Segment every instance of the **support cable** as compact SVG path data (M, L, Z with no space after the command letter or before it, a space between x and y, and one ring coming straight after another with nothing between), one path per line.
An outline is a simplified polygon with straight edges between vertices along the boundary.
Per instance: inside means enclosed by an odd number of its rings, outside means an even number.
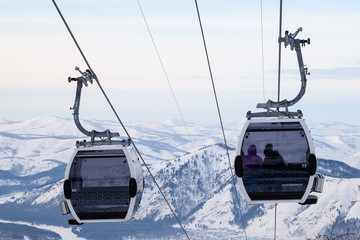
M278 102L280 102L280 80L281 62L281 43L282 25L282 0L280 0L280 8L279 25L279 36L278 40L279 48L278 65Z
M274 240L276 240L276 236L277 224L277 207L278 203L275 203L275 218L274 233Z
M136 146L127 130L117 113L111 102L102 87L96 75L92 69L81 49L70 29L66 21L56 3L55 0L52 0L53 3L64 23L66 27L77 47L88 67L92 74L93 74L94 78L107 101L116 117L126 134L129 139L133 144L135 150L139 156L150 175L152 179L156 185L158 189L177 221L187 238L187 239L191 240L190 239L186 231L182 225L180 221L170 204L160 187L155 178L151 172L148 166L145 162L140 152Z
M262 0L260 0L260 4L261 20L261 34L262 54L262 66L263 86L263 101L265 101L265 96L264 77L264 60L263 41L263 19L262 4ZM279 102L280 94L280 73L281 53L281 32L282 6L282 0L280 0L280 21L279 40L279 59L278 78L278 100ZM275 211L274 230L274 240L276 240L277 220L277 203L275 203Z
M139 0L137 0L138 5L142 15L144 21L151 39L153 45L155 50L161 66L170 89L176 105L180 116L182 121L185 128L190 141L191 141L194 153L196 150L192 139L189 132L188 128L184 119L183 115L176 97L171 84L166 70L163 63L161 56L159 52L156 44L152 34L148 23L146 18Z
M217 110L221 127L223 136L224 142L226 149L227 156L229 163L231 174L233 180L233 184L235 189L236 196L239 207L240 215L241 213L241 218L245 236L245 240L247 237L245 225L242 211L241 206L240 199L236 186L235 178L232 176L234 176L231 165L232 166L230 158L229 151L227 143L221 115L215 87L211 66L207 49L204 33L201 20L199 9L198 5L197 0L195 0L195 2L198 18L201 31L204 48L206 55L208 67L209 72L212 84L213 91L217 108Z
M280 102L280 83L281 65L281 44L282 24L282 0L280 0L280 4L279 19L279 35L278 40L279 48L278 65L278 102ZM275 215L274 232L274 240L276 240L276 231L277 225L276 227L277 217L277 206L278 204L276 202L275 207Z
M262 0L260 0L260 6L261 22L261 46L262 62L262 75L263 91L263 100L265 103L265 87L264 70L264 52L263 35L263 17L262 4Z

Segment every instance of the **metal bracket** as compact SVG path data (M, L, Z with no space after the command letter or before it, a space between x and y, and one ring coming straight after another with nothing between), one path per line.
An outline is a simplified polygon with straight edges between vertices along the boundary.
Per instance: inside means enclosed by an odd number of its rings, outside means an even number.
M301 110L297 110L297 112L291 112L285 111L287 112L281 111L276 111L269 109L269 111L265 112L261 112L253 113L250 111L247 112L246 117L248 119L250 119L254 117L278 117L301 118L303 117L303 114Z
M75 78L70 77L68 78L68 82L76 81L77 82L77 86L75 99L73 107L69 109L73 109L73 115L74 121L76 126L79 130L81 132L87 136L91 137L91 141L90 144L87 143L86 145L98 145L98 143L107 144L109 145L117 141L112 141L111 138L114 137L120 136L118 132L113 133L108 130L101 132L99 132L95 130L89 131L84 128L80 122L79 115L80 102L82 87L83 85L88 86L88 82L93 83L93 79L95 79L95 76L88 70L84 71L86 72L82 72L79 67L75 67L75 71L76 70L80 72L82 76ZM98 138L106 138L106 141L95 141L96 136ZM97 142L96 144L94 143Z
M311 191L319 193L321 193L323 189L324 182L325 180L324 181L324 176L322 174L316 173L314 180L314 181Z
M66 215L70 213L70 211L66 201L64 200L65 201L61 201L60 204L63 216L64 215Z
M310 44L310 39L305 40L295 39L298 33L302 31L302 26L294 33L290 33L287 31L285 31L285 37L278 40L284 42L285 48L290 45L290 49L293 50L295 49L297 56L298 64L301 80L301 88L297 96L293 99L289 101L285 99L279 102L276 102L269 99L266 103L258 103L256 108L262 108L267 110L266 115L271 116L279 115L286 116L299 116L298 112L292 113L288 111L288 107L292 106L298 102L302 98L305 93L306 87L306 75L309 75L308 68L304 66L301 50L300 43L303 47L306 43ZM262 116L265 114L261 113L257 114L253 112L250 117L254 117L259 115ZM285 111L282 113L278 110L281 108L285 108ZM275 110L270 109L276 109L276 112L279 112L279 114L274 114ZM302 112L301 115L302 117Z
M87 147L94 146L111 145L121 145L125 147L131 145L131 140L129 139L116 140L112 140L108 141L110 139L105 139L107 140L98 140L90 141L90 142L85 140L81 141L77 141L76 143L76 147Z

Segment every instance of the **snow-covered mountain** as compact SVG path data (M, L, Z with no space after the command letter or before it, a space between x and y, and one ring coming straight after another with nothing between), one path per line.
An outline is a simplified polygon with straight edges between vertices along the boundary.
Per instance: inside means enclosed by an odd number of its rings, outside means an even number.
M84 138L77 130L72 120L53 117L40 117L21 122L0 120L0 238L22 239L26 236L31 239L73 239L82 237L88 239L180 239L185 237L149 175L144 169L146 183L142 202L133 222L126 224L113 223L105 224L87 224L70 229L67 223L68 216L62 216L58 203L63 200L62 189L62 180L65 168L73 149L75 141ZM215 125L208 126L191 123L186 123L190 137L181 121L169 120L158 124L140 123L130 123L126 124L128 130L191 239L244 239L245 235L236 195L229 167L229 163L223 143L221 129ZM316 145L317 158L319 158L318 171L326 175L324 190L320 195L318 204L309 206L301 206L297 204L279 204L277 208L277 239L299 239L314 238L334 227L334 231L341 232L346 226L356 230L360 228L360 126L337 123L318 123L308 122ZM274 204L266 204L248 206L240 195L240 206L248 239L272 239L274 228ZM230 121L225 123L225 131L230 149L230 158L232 163L234 156L234 149L243 121ZM121 129L115 121L84 121L84 125L89 129L118 131L122 133Z

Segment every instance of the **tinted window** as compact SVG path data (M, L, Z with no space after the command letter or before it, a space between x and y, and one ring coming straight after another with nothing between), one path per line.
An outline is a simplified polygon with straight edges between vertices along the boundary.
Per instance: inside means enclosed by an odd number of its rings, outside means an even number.
M309 146L304 131L299 122L290 122L276 123L267 122L263 123L250 123L244 137L241 152L243 159L244 175L243 180L245 188L249 195L253 200L301 198L307 186L309 176L308 171L307 157L309 153Z
M81 175L83 179L83 187L110 187L128 185L129 183L130 175L129 168L126 162L126 157L121 158L113 157L104 159L96 158L83 159L81 169Z
M82 185L81 187L87 188L92 187L104 187L129 186L130 172L128 164L126 160L125 156L113 156L91 157L85 156L83 157L77 157L74 159L70 178L71 177L75 179L81 179Z
M304 132L299 122L289 123L251 123L248 128L245 134L242 146L241 153L244 156L249 155L249 150L255 146L257 155L263 160L266 158L265 153L273 153L273 155L280 155L286 165L293 164L299 164L306 163L307 155L309 151L308 143Z
M75 157L71 166L69 179L71 183L71 188L72 194L71 201L75 211L80 219L121 219L125 217L129 208L130 199L129 192L129 181L131 176L127 160L122 150L92 150L88 151L79 151Z

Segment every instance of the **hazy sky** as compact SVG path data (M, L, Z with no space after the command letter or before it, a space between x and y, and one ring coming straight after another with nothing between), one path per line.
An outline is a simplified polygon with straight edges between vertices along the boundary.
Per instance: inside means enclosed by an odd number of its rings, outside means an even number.
M109 1L79 0L57 0L58 4L89 61L123 121L133 122L161 121L180 117L141 14L136 0ZM23 120L42 115L51 115L68 118L72 117L69 107L73 105L76 84L67 82L67 76L78 77L73 67L78 66L85 71L86 66L54 7L51 0L0 0L0 119ZM331 0L305 1L283 0L283 29L292 32L302 25L304 31L297 36L302 39L311 38L311 44L302 49L304 61L309 68L308 87L304 98L292 110L302 109L306 119L313 121L337 121L360 124L360 48L358 41L360 34L360 0L346 1ZM198 0L221 110L224 121L243 118L248 110L256 111L256 104L263 101L263 86L261 62L261 40L260 1L228 1ZM142 6L178 101L186 121L216 123L218 118L198 22L194 0L141 0ZM265 77L265 100L277 98L277 82L279 1L263 0L264 53ZM116 119L95 84L83 90L80 113L82 118L95 119ZM300 89L300 78L297 67L296 52L282 48L281 98L292 99Z

